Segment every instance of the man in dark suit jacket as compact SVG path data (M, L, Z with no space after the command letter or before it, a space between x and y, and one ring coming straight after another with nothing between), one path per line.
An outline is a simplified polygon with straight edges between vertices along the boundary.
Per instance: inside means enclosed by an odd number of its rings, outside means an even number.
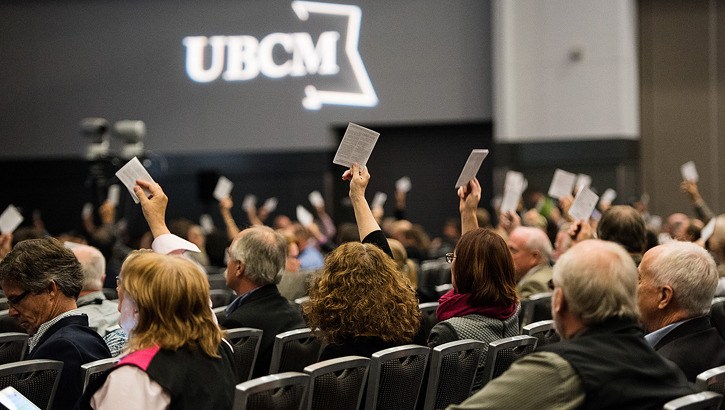
M74 254L55 239L33 239L18 243L0 264L0 284L9 302L9 315L17 319L22 327L30 334L28 359L48 359L62 361L64 365L53 403L53 409L71 409L82 393L80 366L85 363L110 357L110 352L100 336L88 326L88 317L77 311L76 301L83 284L83 274L79 263Z
M221 325L228 329L243 327L249 327L264 330L252 377L260 377L268 374L275 337L279 333L306 327L305 323L299 310L288 302L278 291L276 284L279 280L279 274L285 267L287 251L287 243L283 236L268 227L254 226L240 232L235 238L229 248L229 259L225 273L227 286L239 295L227 308L226 317Z
M659 354L675 362L683 371L690 381L694 382L698 374L706 370L725 364L725 341L707 316L718 280L717 268L713 258L702 248L690 242L672 242L652 249L645 254L639 267L640 279L638 289L638 303L641 314L641 321L647 332L646 338Z

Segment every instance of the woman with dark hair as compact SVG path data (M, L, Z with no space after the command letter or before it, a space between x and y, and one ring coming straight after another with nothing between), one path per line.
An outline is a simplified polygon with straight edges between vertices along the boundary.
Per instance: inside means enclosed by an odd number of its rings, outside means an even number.
M370 176L366 168L355 164L343 175L343 179L350 180L350 194L362 243L351 242L341 245L327 256L323 269L310 290L310 301L303 306L309 328L317 329L318 336L328 343L321 353L320 361L350 355L370 356L379 350L411 343L420 328L420 314L414 289L397 268L387 241L374 218L364 195Z
M475 179L459 189L461 219L464 233L457 244L454 252L446 255L447 262L451 263L452 289L440 298L436 315L440 322L432 328L428 341L429 348L445 343L463 339L472 339L482 341L486 343L519 334L518 314L519 306L512 257L503 238L491 230L477 227L476 210L481 194L479 182ZM481 387L481 370L485 360L484 354L479 363L479 371L473 386L474 391Z

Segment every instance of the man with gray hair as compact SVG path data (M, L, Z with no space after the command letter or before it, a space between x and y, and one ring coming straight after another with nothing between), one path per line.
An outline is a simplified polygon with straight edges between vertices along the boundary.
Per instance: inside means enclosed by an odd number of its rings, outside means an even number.
M725 341L712 325L708 314L718 281L718 275L715 262L707 251L694 243L675 241L652 248L645 254L639 267L638 303L641 314L641 321L647 333L645 337L658 353L676 363L683 371L690 381L694 382L698 374L711 368L725 364Z
M102 336L104 336L108 327L115 326L118 322L120 315L117 302L111 301L106 298L102 290L105 277L106 260L102 253L95 247L84 245L78 245L71 248L81 265L84 280L83 285L77 301L78 310L88 316L89 326L95 330Z
M518 360L506 371L460 405L448 409L552 408L563 409L583 408L594 409L616 408L661 409L667 401L695 392L680 369L656 353L646 341L641 328L637 326L638 310L636 299L637 270L631 256L618 244L599 240L586 240L574 246L560 258L554 268L553 277L552 313L556 329L563 341L548 345Z
M252 377L260 377L268 374L275 336L280 333L306 327L305 323L298 309L290 304L279 292L276 285L279 281L281 271L286 267L287 243L283 236L266 226L253 226L242 231L234 238L228 250L229 258L225 275L227 286L239 295L226 309L226 317L220 325L228 329L246 327L261 329L263 333Z
M508 240L508 248L512 255L517 284L517 289L521 298L526 298L534 294L550 291L548 284L552 277L552 269L550 265L552 250L552 245L545 232L540 229L531 227L517 227L510 234Z

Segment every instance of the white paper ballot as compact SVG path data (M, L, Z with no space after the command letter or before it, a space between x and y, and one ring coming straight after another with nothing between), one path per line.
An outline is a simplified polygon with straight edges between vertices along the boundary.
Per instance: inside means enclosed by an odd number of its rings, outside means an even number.
M662 226L662 219L660 216L654 215L655 216L651 216L649 220L648 225L652 230L656 231L660 231ZM669 234L665 233L665 236L666 234L669 238Z
M501 204L500 212L503 213L516 210L520 201L521 195L527 184L522 173L514 171L508 171L506 175L504 190L504 195Z
M308 195L308 199L311 204L316 208L324 207L325 202L320 192L318 191L313 191Z
M588 221L598 202L599 196L586 187L584 187L576 196L568 213L576 220Z
M262 208L266 210L266 211L270 213L276 210L278 203L278 199L275 197L270 197L263 203Z
M470 181L474 179L480 168L482 163L490 151L486 149L473 149L470 154L455 185L456 189L467 184Z
M10 204L0 216L0 233L4 234L11 233L22 223L24 219L18 209Z
M313 215L305 208L301 205L296 206L296 213L297 221L302 225L306 227L311 225L314 219Z
M245 196L242 204L242 208L246 211L248 211L256 207L257 199L256 195L249 194Z
M684 164L680 168L683 181L684 180L690 181L696 183L699 181L699 177L694 161L689 161Z
M116 207L119 205L120 199L120 186L116 184L112 185L108 188L108 193L106 201L113 206Z
M84 220L88 218L92 215L93 211L93 204L91 203L85 203L82 209L81 216Z
M140 202L133 189L136 184L136 180L142 180L154 183L155 182L147 171L140 162L137 157L134 157L120 169L115 174L128 190L134 200L135 204ZM144 190L147 196L151 194L148 190Z
M579 173L581 174L578 174L576 179L575 188L576 192L579 192L582 188L583 187L590 187L591 185L592 179L589 175Z
M702 228L701 233L700 239L704 242L705 242L711 237L714 232L716 220L718 218L714 217L709 220L709 222Z
M36 405L12 386L8 386L0 390L0 403L8 409L11 410L41 410Z
M616 191L610 188L609 188L605 190L600 199L600 204L606 204L611 205L614 200L617 196L617 195Z
M376 193L371 204L371 209L376 208L382 208L384 205L387 199L387 195L385 193L381 192L376 192Z
M215 226L214 225L212 217L208 214L202 214L200 217L200 225L202 229L205 234L209 234L214 231Z
M409 192L412 186L410 178L408 176L404 176L396 181L396 191L402 192L405 193Z
M371 154L379 136L379 133L353 123L349 123L345 133L332 162L350 168L355 162L361 166L365 166Z
M575 174L560 169L556 169L548 193L549 196L556 199L572 195L572 189L574 186L576 178Z
M213 192L213 197L219 201L229 197L234 186L233 182L224 176L220 176Z

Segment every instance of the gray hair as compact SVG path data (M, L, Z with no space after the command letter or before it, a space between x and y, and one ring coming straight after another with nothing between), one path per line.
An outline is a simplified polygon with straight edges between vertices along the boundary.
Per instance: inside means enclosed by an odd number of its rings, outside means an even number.
M578 243L560 257L553 270L553 280L562 290L571 312L580 316L585 326L595 325L613 317L638 319L639 313L636 296L638 280L638 272L633 260L623 247L613 242L592 239Z
M32 239L19 242L7 256L0 263L0 281L8 281L25 290L35 293L39 293L47 289L51 282L55 282L59 290L66 296L76 299L81 291L83 280L83 275L80 264L73 253L69 249L65 248L61 242L52 238Z
M673 241L673 242L655 247L656 252L649 261L647 267L652 276L653 282L656 286L670 285L674 291L674 297L678 305L693 316L705 315L710 311L710 307L718 282L718 272L714 259L705 249L691 242Z
M551 242L545 232L538 228L530 227L518 227L513 230L522 234L526 238L525 247L530 251L537 251L540 255L539 264L548 263L551 259L553 248Z
M103 277L105 273L106 265L106 260L102 253L95 247L84 245L80 245L73 248L72 250L81 265L84 278L83 286L82 290L97 291L103 289Z
M232 243L230 250L231 257L242 262L245 266L244 275L251 281L260 286L278 283L281 278L279 274L285 267L287 251L287 242L281 234L266 226L255 226L245 230L239 239Z

